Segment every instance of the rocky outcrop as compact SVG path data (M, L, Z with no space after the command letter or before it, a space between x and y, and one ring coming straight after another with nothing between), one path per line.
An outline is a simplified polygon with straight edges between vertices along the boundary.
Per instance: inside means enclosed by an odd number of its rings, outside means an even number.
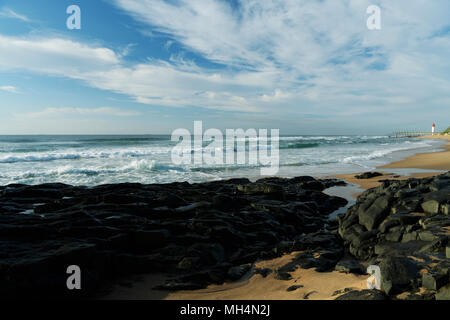
M275 257L287 252L302 249L306 252L302 260L305 264L314 265L323 270L333 269L342 252L340 238L325 229L329 214L347 203L345 199L327 195L320 191L343 182L335 180L319 180L309 177L298 177L293 179L271 178L262 179L253 183L246 179L236 179L198 184L174 183L161 185L121 184L104 185L93 187L77 187L61 184L48 184L35 186L11 185L0 187L0 297L51 297L92 296L110 282L124 275L139 273L166 272L174 278L159 289L172 290L201 288L209 284L238 279L250 271L255 260ZM68 265L79 265L82 273L82 290L69 291L66 287ZM312 257L310 252L320 249L321 257ZM266 276L272 270L254 270Z
M435 292L450 282L450 273L448 273L448 248L450 236L450 217L448 209L450 204L450 172L435 177L420 179L410 179L402 181L384 180L380 186L366 191L358 198L356 204L349 208L346 214L338 216L339 226L338 231L350 253L358 259L365 260L380 267L381 275L381 288L386 294L393 295L403 292L413 291L422 286Z

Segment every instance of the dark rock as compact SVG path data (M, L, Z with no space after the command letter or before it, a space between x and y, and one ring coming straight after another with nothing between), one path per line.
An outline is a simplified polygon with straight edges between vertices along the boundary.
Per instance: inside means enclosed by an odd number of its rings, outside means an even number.
M450 284L447 285L439 289L435 296L436 300L450 300Z
M229 279L234 280L238 280L242 278L251 268L251 264L246 264L244 265L233 267L229 269L227 274Z
M449 237L442 229L450 225L450 220L445 213L447 205L450 205L450 193L448 173L435 177L420 179L413 178L403 181L386 180L379 186L366 191L358 197L356 204L350 207L345 215L338 217L339 226L338 233L343 239L348 251L358 259L367 259L378 256L408 256L416 254L440 254L445 252Z
M255 274L259 274L264 278L266 278L271 272L272 274L272 270L269 268L256 268L254 272Z
M439 212L440 203L438 201L434 200L429 200L427 201L422 203L421 206L425 213L434 214L440 213Z
M361 264L361 263L355 260L351 259L343 259L338 262L335 267L335 270L341 272L346 273L365 274L365 269Z
M449 278L447 274L443 275L444 274L441 274L423 273L422 278L422 286L427 289L433 290L437 290L448 283L449 282Z
M379 265L381 274L381 290L388 294L393 294L401 292L405 290L409 289L415 285L414 281L418 276L419 268L411 259L403 257L388 257L383 259Z
M152 230L150 231L139 231L135 232L133 237L134 239L135 244L137 247L141 247L156 248L164 246L169 236L169 232L166 230Z
M154 290L165 291L172 291L189 290L193 290L202 289L204 285L197 283L184 283L174 282L170 282L165 284L157 286L153 288Z
M324 184L319 181L315 180L317 181L311 181L305 182L300 185L301 187L302 188L308 190L314 190L321 191L325 189L325 188Z
M376 199L368 209L359 211L359 223L367 228L369 231L377 227L387 216L389 212L388 209L390 203L389 201L389 197L383 196Z
M302 288L305 286L301 285L295 285L288 287L286 290L286 291L291 292L296 290L300 288Z
M304 293L303 299L307 299L305 300L309 299L309 297L313 294L318 292L316 291L313 291L309 292L305 294Z
M367 290L356 291L358 290L351 291L340 296L335 299L337 300L387 300L387 296L382 292L378 290L373 290L365 289Z
M405 300L435 300L435 291L427 290L422 293L413 293L406 296Z
M380 176L384 175L383 174L378 172L365 172L365 173L358 175L355 176L356 179L368 179Z
M279 185L266 183L267 184L258 183L254 183L256 184L240 185L237 186L237 190L243 193L248 194L268 194L273 196L276 198L281 198L281 200L284 196L284 189L280 186Z
M212 283L221 283L242 273L242 265L252 263L264 257L271 258L303 248L319 254L309 262L319 270L332 269L343 253L342 242L338 236L325 229L329 214L345 204L347 200L323 194L320 190L343 182L325 179L317 180L311 177L291 178L264 178L253 184L247 179L234 179L195 184L179 183L144 185L136 183L111 184L92 187L78 187L59 184L49 184L38 186L12 185L0 188L0 298L53 297L91 297L102 287L122 277L140 273L163 272L175 279L162 287L166 290L194 289L203 288ZM67 278L65 270L71 264L79 264L84 274L82 292L67 292L65 283ZM300 260L277 272L278 278L290 278L289 272L303 262ZM267 276L270 271L263 269L260 274Z
M332 296L334 296L349 292L353 291L353 289L351 288L345 288L343 289L337 290L333 292Z
M387 296L382 292L383 291L366 289L367 290L356 291L358 290L352 291L351 291L342 295L335 299L336 300L387 300Z
M441 212L446 215L450 215L450 204L442 204L441 207Z
M275 277L277 280L281 280L285 281L293 279L292 278L292 277L288 272L282 271L279 270L275 270Z

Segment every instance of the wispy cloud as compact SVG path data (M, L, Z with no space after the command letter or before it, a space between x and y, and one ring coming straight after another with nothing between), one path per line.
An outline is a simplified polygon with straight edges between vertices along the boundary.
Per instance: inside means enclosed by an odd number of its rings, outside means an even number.
M180 107L195 107L236 112L259 113L270 119L284 115L287 120L298 115L313 114L319 116L350 116L377 112L381 115L407 110L420 112L426 104L428 111L449 99L450 39L447 34L449 5L448 0L422 1L418 4L403 0L382 4L382 31L369 31L366 27L366 8L373 2L368 0L328 0L318 1L278 0L266 1L242 0L233 8L228 1L211 0L207 1L115 0L115 5L141 23L139 33L165 35L168 52L175 46L191 54L193 61L184 60L180 54L164 61L150 58L145 62L133 63L119 50L67 39L0 36L0 70L23 70L81 80L92 87L128 95L137 102L157 106ZM195 58L214 63L208 66L196 62Z
M12 93L19 93L19 91L16 87L12 86L0 86L0 90Z
M45 117L55 117L79 115L86 116L93 116L97 115L106 116L127 117L132 116L137 116L142 113L136 111L130 110L124 110L116 108L109 107L93 108L94 109L87 108L65 107L51 107L45 109L41 111L28 113L24 114L15 114L16 117L40 118Z
M31 20L26 16L18 13L8 8L3 8L1 9L0 10L0 18L6 18L17 19L26 22L30 22Z

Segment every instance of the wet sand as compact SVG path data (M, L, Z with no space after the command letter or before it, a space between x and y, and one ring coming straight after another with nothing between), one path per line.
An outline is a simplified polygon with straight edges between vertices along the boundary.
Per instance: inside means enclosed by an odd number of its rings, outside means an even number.
M426 136L420 138L427 139L438 139L447 141L447 144L443 147L444 151L439 152L425 153L417 154L400 161L394 162L384 166L380 167L380 169L407 168L425 169L444 170L450 170L450 136Z

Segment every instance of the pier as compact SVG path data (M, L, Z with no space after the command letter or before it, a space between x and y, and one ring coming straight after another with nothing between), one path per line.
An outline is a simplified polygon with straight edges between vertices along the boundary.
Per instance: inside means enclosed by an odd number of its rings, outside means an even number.
M401 138L414 137L430 135L438 135L441 133L437 132L433 132L435 133L430 132L426 132L410 130L405 130L407 131L400 131L394 132L392 137L395 138Z

